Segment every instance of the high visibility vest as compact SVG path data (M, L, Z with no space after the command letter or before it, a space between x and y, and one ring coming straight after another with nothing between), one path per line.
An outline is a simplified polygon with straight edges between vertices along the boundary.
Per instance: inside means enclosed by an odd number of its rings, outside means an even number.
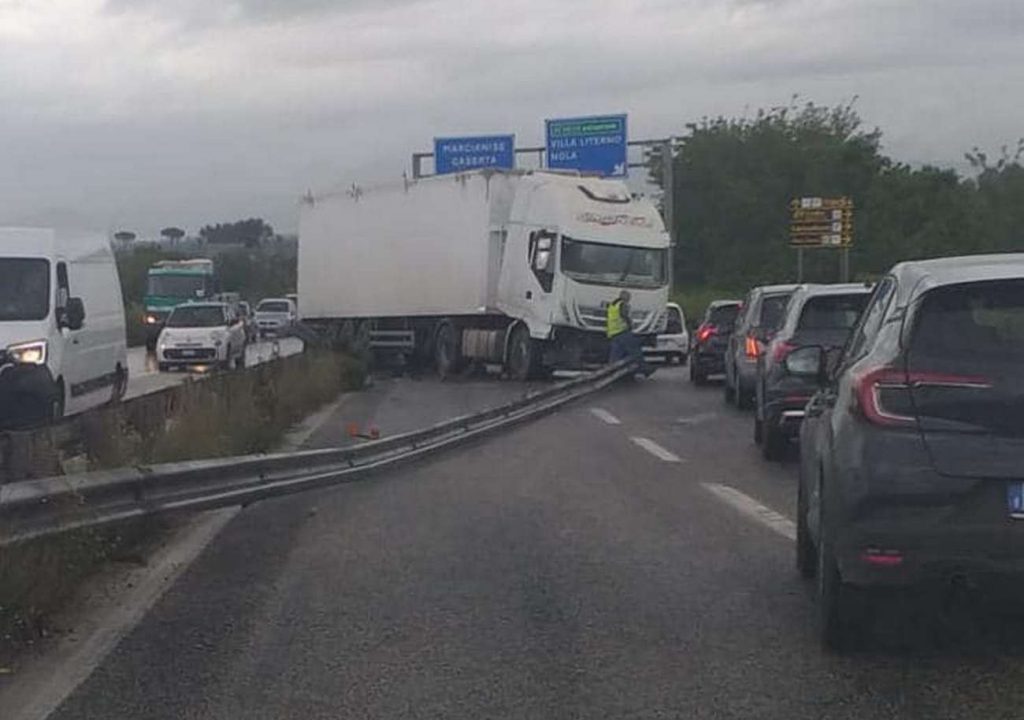
M622 316L622 301L617 299L607 306L606 330L608 339L614 337L622 333L627 331L629 327L626 321Z

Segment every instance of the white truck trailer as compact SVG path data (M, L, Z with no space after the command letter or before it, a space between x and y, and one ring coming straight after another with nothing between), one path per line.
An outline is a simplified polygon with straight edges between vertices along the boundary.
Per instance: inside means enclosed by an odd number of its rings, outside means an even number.
M670 282L670 241L658 211L648 199L633 197L623 182L542 171L487 171L420 179L305 198L299 216L298 293L300 316L330 338L355 337L368 340L371 347L401 352L422 361L433 361L442 377L455 372L468 361L502 364L512 378L526 379L556 368L577 368L607 359L606 307L624 288L631 292L631 317L635 333L650 342L663 329Z

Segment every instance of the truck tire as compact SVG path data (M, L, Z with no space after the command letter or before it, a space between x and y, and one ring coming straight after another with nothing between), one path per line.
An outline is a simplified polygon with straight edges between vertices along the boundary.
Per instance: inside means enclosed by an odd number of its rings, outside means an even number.
M435 335L434 350L435 365L440 378L444 380L452 377L460 371L463 363L459 338L460 334L455 325L447 320L440 324Z
M537 344L530 336L528 328L521 324L515 327L510 337L506 356L507 360L506 367L510 378L517 381L523 381L537 378L541 374L540 355L540 350Z

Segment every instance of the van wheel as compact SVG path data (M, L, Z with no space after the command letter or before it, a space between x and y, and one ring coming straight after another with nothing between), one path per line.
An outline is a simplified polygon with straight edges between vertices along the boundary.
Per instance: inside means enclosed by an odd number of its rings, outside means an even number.
M112 393L110 403L115 404L120 402L126 394L128 382L128 374L119 364L115 371L115 375L112 389Z
M58 382L56 386L54 394L51 399L48 410L48 420L51 422L58 422L63 419L65 408L65 389L62 382Z
M523 381L535 378L540 374L539 349L531 337L526 326L521 324L515 327L510 338L507 353L507 367L509 375L513 380Z
M435 363L438 374L442 380L452 377L461 369L463 362L460 345L458 341L460 334L451 322L443 321L436 332L434 348Z

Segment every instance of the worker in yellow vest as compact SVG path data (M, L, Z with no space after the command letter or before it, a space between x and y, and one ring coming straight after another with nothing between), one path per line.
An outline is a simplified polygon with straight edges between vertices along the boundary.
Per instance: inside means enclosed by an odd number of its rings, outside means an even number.
M606 327L606 332L610 345L609 362L613 363L626 358L634 359L637 363L638 370L648 377L653 372L652 368L646 364L640 345L632 330L629 303L631 296L627 290L622 290L617 298L607 306Z

